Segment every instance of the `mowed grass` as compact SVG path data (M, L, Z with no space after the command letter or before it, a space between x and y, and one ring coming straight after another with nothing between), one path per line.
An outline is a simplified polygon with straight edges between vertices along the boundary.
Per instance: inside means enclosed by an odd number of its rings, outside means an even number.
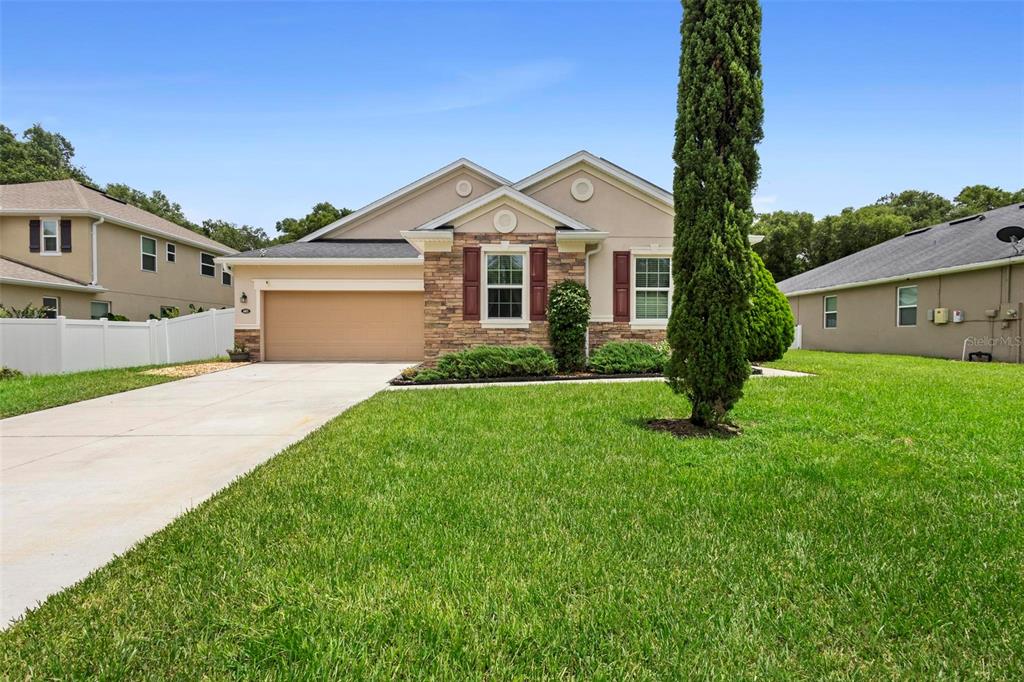
M175 363L171 365L158 365L151 367L137 367L97 370L64 374L30 375L0 381L0 419L107 395L175 380L180 377L143 374L143 371L154 367L173 366L192 363Z
M0 677L13 679L394 678L500 679L851 678L1020 677L1024 672L1024 435L1020 416L1024 368L908 358L792 352L779 366L819 373L810 379L752 379L735 416L746 432L740 438L683 440L642 428L646 419L686 414L687 406L659 383L560 385L382 393L341 416L78 585L57 596L0 636Z

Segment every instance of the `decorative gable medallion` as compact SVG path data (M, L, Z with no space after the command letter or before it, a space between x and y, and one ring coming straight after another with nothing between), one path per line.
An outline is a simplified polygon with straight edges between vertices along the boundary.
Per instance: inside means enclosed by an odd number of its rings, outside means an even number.
M571 196L578 201L583 202L587 201L593 196L594 190L592 182L586 178L578 178L571 183Z
M456 182L455 189L457 195L464 198L469 196L472 192L473 188L472 184L468 179L463 179Z
M517 225L517 215L512 211L507 209L503 209L496 212L493 219L493 223L496 230L500 233L506 234L514 231Z

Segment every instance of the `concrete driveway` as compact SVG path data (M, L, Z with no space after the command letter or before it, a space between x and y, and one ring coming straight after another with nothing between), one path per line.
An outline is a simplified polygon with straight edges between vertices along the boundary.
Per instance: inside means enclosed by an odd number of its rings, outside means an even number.
M245 473L349 407L379 391L405 364L376 364L264 363L223 371L0 420L0 511L0 628L53 593L76 582Z

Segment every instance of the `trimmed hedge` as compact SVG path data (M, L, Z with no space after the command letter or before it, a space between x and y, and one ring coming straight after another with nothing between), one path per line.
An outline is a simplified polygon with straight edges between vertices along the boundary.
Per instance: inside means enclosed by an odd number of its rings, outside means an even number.
M590 317L591 305L590 294L584 285L573 280L563 280L550 289L547 313L549 327L549 338L559 371L564 372L574 372L584 369L586 362L585 348L587 328Z
M751 253L752 269L754 284L750 307L746 316L747 336L747 358L754 363L781 359L793 341L795 332L795 321L787 298L778 289L772 276L757 253Z
M640 342L630 341L628 342L609 342L602 345L592 353L589 362L591 370L600 374L626 374L659 373L663 372L670 355L668 343L661 343L656 345Z
M441 357L435 367L422 370L416 374L413 380L419 382L454 380L468 380L492 378L553 375L556 370L556 363L551 355L538 346L494 346L482 345L463 351L448 354Z

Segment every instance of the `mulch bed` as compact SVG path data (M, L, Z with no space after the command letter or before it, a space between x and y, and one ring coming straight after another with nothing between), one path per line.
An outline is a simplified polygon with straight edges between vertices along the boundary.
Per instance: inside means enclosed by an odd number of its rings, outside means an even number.
M647 427L654 431L667 432L678 438L699 438L703 437L720 438L730 438L740 435L741 431L739 427L727 424L721 424L713 428L694 425L689 419L655 419L647 422Z
M510 382L555 382L564 381L650 378L664 378L664 374L656 373L639 373L599 374L587 372L581 372L573 374L560 375L503 377L468 379L442 380L418 382L410 380L400 376L393 379L388 383L394 386L416 386ZM762 370L758 367L752 367L752 374L761 374Z
M219 362L197 363L172 366L143 370L142 374L162 376L169 376L179 378L187 378L224 370L242 366L250 363L246 361L244 362Z

